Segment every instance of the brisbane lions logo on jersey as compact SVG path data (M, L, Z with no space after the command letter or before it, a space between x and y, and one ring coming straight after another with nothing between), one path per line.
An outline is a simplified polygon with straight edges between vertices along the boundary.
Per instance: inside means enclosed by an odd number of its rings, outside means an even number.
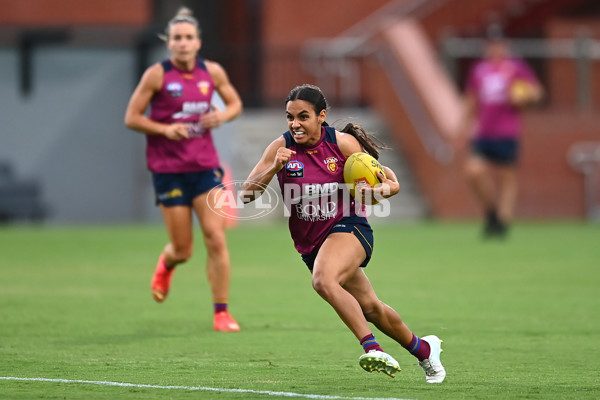
M207 81L201 81L197 83L197 85L199 90L203 95L207 95L209 91L210 85L211 84Z
M338 168L337 164L338 160L337 157L329 157L324 160L324 162L330 172L334 173L336 172Z

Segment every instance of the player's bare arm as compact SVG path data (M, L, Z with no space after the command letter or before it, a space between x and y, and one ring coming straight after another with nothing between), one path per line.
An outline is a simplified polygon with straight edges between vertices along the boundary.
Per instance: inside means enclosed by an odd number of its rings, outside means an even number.
M365 196L369 196L370 191L371 193L379 195L379 198L388 198L398 193L399 191L399 183L397 182L397 178L395 174L390 168L383 166L386 176L385 177L378 173L381 184L373 188L368 187L362 188L356 188L360 191L364 191ZM338 145L345 157L348 157L352 154L358 152L364 152L361 145L355 137L346 133L336 131L336 137L338 141Z
M394 172L388 167L382 166L386 175L384 177L378 170L377 174L382 184L377 186L373 189L374 195L375 193L383 198L388 198L395 195L399 192L400 188L397 178Z
M385 176L378 171L375 171L380 182L373 187L367 184L361 185L357 185L356 188L357 197L362 198L362 202L366 204L375 204L374 200L380 201L381 199L385 199L393 196L398 193L400 188L395 174L389 167L383 166L382 167L385 173ZM371 199L368 201L365 199Z
M125 123L129 128L146 134L155 135L162 135L173 140L179 140L188 137L188 132L185 124L166 124L154 121L150 119L144 114L152 98L156 92L160 91L162 85L164 74L164 70L160 64L155 64L146 70L130 99L125 116Z
M361 145L355 137L349 134L342 132L336 131L336 137L338 144L338 146L342 152L345 157L347 158L352 154L359 152L364 152Z
M231 83L226 72L219 63L211 61L206 61L205 63L208 71L213 79L216 91L218 92L226 106L224 110L220 110L215 107L212 111L206 114L201 117L201 123L204 128L209 129L217 128L224 123L232 120L238 116L242 111L242 102L240 97L233 85Z
M285 147L285 138L279 137L270 144L265 150L260 160L251 172L249 176L242 186L240 197L244 203L248 203L259 197L264 191L266 187L276 174L290 161L291 157L295 152Z
M541 85L536 81L526 81L524 88L517 96L511 96L511 99L514 105L518 107L525 107L533 105L538 103L542 100L543 96L543 89Z

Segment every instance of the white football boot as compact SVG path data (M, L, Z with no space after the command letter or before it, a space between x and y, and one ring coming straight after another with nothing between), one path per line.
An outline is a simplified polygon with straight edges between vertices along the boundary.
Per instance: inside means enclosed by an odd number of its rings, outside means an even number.
M383 372L393 378L397 372L402 371L397 361L390 355L384 352L376 350L372 350L360 356L359 361L360 366L367 372Z
M419 362L419 364L425 372L427 383L440 383L444 381L446 374L446 372L440 360L440 353L442 352L441 345L442 340L440 340L436 335L429 335L420 339L427 342L430 346L431 351L429 358Z

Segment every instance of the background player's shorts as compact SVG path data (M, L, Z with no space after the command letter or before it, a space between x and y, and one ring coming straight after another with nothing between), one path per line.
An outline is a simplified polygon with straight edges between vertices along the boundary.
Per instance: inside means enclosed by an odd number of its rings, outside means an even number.
M178 173L152 173L152 177L155 191L156 201L156 205L161 204L167 207L178 206L178 205L191 206L194 198L222 184L222 180L224 174L221 168L200 172Z
M374 243L373 231L366 218L361 216L354 215L352 216L345 217L332 227L328 235L333 233L342 232L353 233L359 240L366 252L366 256L360 266L361 267L366 267L370 260L372 255ZM315 260L319 251L320 247L310 254L301 254L303 260L311 272L313 269Z
M473 154L478 155L491 162L496 164L507 165L515 164L518 158L519 148L519 142L515 139L480 139L474 139L471 143L471 150Z

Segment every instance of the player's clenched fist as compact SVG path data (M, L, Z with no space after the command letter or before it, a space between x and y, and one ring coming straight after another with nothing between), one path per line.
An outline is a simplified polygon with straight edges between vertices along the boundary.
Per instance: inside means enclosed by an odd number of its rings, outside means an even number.
M282 147L280 147L277 151L276 156L274 162L275 171L277 172L281 170L290 160L292 155L296 155L296 152L288 148Z

